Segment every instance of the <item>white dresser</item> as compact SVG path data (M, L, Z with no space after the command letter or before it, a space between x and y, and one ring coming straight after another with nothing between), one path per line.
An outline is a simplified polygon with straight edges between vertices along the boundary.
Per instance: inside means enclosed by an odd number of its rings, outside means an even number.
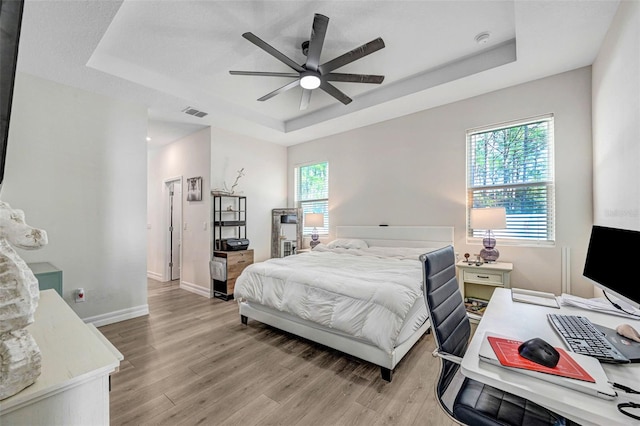
M5 425L109 425L109 375L117 371L123 357L117 349L92 325L85 324L58 294L55 290L45 290L40 292L40 300L35 316L35 321L27 328L39 346L42 357L42 371L36 382L15 395L0 401L0 424Z

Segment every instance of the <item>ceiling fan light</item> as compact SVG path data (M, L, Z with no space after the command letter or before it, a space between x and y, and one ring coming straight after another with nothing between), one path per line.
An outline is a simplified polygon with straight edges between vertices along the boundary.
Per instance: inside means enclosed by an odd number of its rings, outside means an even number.
M315 75L304 75L306 76L302 76L299 83L302 88L312 90L318 88L320 85L321 81L319 77Z

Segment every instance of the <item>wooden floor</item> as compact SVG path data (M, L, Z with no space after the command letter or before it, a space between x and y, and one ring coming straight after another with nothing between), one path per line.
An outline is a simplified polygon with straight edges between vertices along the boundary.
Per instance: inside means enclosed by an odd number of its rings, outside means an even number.
M434 398L434 382L438 373L438 360L431 356L435 344L432 335L425 335L397 366L391 383L382 381L378 367L251 320L247 326L241 325L236 302L205 298L180 289L176 281L165 283L149 280L149 315L99 328L102 332L125 356L119 372L113 375L110 407L111 425L139 424L162 425L449 425L455 424L441 411Z

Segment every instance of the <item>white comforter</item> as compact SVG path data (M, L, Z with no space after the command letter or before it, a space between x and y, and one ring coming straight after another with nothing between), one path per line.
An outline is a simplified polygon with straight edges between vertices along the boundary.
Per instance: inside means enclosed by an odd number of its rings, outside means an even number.
M360 250L352 249L328 249L320 245L311 252L253 264L246 268L236 282L234 296L239 301L256 302L365 340L388 352L392 351L407 314L418 298L422 298L422 268L418 255L431 249L408 249L372 248Z

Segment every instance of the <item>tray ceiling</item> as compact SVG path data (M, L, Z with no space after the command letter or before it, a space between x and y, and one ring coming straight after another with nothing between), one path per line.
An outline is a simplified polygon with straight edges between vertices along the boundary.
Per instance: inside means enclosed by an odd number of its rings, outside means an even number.
M143 103L149 107L151 137L166 140L205 126L214 126L272 142L288 145L333 134L591 64L595 57L618 5L617 1L297 1L178 1L152 0L96 1L26 1L20 49L19 70L45 78L105 95ZM354 101L346 107L319 89L313 92L308 110L299 111L301 88L292 89L262 103L256 99L287 83L288 79L230 75L228 70L291 72L287 66L243 38L242 33L251 32L301 64L306 60L299 45L309 38L314 12L330 17L321 59L323 63L380 36L387 47L335 71L385 75L382 85L334 83ZM203 118L183 113L188 107L207 113ZM476 36L486 31L491 35L486 43L476 43ZM174 123L176 132L167 130Z

